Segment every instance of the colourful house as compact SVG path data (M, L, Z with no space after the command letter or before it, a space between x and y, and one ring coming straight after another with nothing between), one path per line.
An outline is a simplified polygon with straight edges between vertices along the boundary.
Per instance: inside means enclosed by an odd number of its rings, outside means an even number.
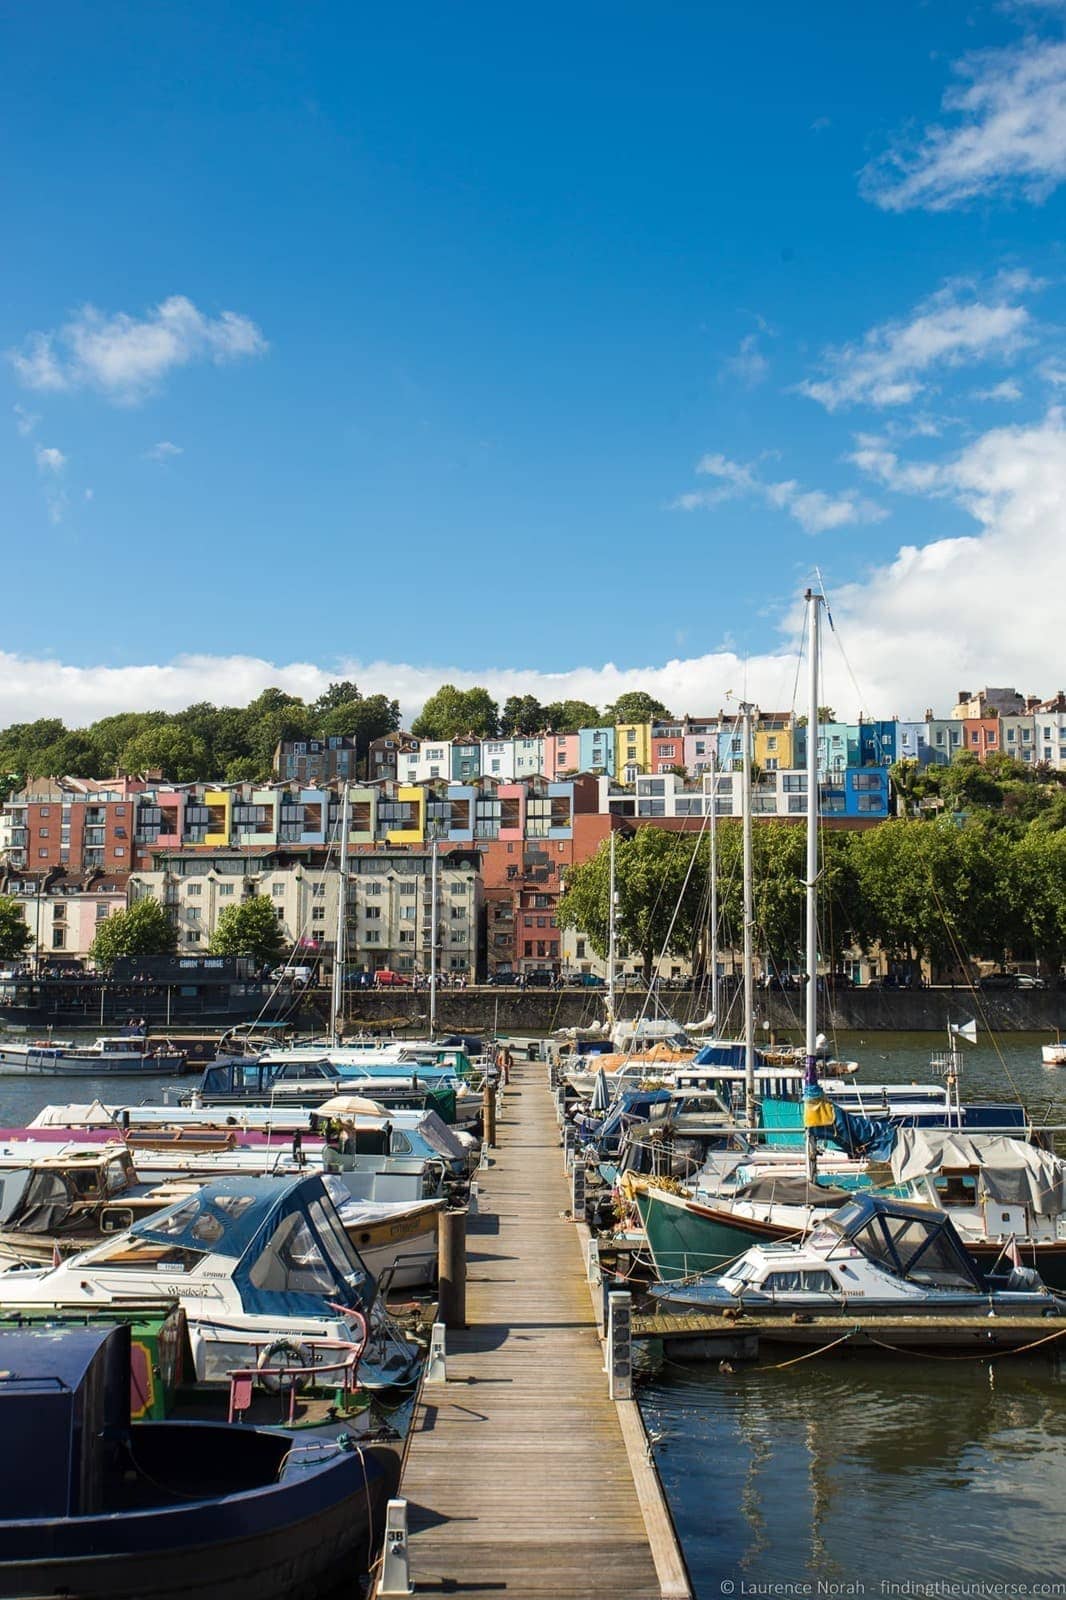
M615 756L617 773L627 782L631 782L638 774L650 771L651 753L651 725L646 723L617 725L615 731Z

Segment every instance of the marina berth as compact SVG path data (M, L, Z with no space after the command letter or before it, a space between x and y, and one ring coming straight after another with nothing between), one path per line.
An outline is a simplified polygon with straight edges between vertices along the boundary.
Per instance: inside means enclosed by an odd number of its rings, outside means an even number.
M818 1347L827 1341L819 1319L847 1315L915 1319L907 1340L915 1345L950 1345L956 1336L953 1321L983 1314L988 1318L987 1349L1023 1342L1009 1325L1010 1317L1066 1319L1066 1300L1045 1287L1032 1269L1015 1267L996 1277L984 1273L964 1247L949 1218L924 1207L874 1195L854 1197L817 1226L803 1243L769 1243L752 1246L725 1271L651 1286L650 1294L663 1311L696 1311L736 1316L750 1311L760 1319L766 1337ZM1000 1329L997 1317L1009 1319Z

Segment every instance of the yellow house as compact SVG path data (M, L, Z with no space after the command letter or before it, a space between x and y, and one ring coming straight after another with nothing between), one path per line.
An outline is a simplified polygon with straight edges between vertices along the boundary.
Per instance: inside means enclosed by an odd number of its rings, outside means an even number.
M794 748L793 719L790 712L760 712L754 731L754 762L765 772L792 768Z
M389 827L386 837L389 844L419 844L424 842L426 794L424 787L419 785L400 785L397 789L395 802L400 812L399 826Z
M622 780L626 779L627 769L642 774L650 771L651 749L651 723L639 724L624 724L616 726L616 740L615 771Z
M232 797L229 791L218 791L206 790L203 801L209 813L208 828L203 841L206 846L227 846L230 842Z

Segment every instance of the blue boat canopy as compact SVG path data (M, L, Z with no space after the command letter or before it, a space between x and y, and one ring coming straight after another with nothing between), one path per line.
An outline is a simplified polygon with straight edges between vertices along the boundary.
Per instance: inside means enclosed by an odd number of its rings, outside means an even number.
M901 1278L925 1287L984 1291L986 1284L947 1216L926 1207L871 1194L858 1196L839 1208L821 1225L839 1236L840 1241L858 1249L869 1261Z

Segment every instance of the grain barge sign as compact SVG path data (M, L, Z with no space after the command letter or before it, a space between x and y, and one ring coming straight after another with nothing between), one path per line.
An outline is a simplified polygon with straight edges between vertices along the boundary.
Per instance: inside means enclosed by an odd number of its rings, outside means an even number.
M137 978L149 978L156 981L187 983L240 981L255 977L255 962L247 957L219 956L174 956L128 957L115 959L112 976L119 982L128 982Z

